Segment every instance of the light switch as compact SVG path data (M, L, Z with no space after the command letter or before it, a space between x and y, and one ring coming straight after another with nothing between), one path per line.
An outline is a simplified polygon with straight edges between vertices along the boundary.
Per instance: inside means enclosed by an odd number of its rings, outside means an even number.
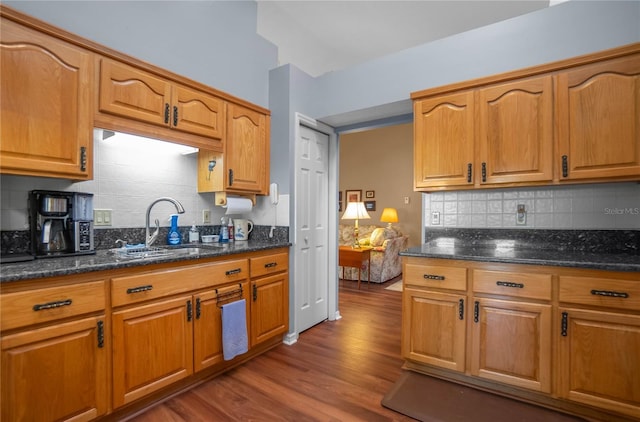
M526 225L526 209L525 204L518 204L517 208L516 221L516 225Z
M433 211L431 214L431 225L440 225L440 212L436 211Z

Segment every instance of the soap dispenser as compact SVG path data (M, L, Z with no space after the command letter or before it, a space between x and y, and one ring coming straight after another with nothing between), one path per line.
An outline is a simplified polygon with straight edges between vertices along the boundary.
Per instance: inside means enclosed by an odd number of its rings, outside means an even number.
M195 222L194 225L193 223L189 232L189 242L192 243L198 243L199 241L199 233L196 227Z
M219 242L222 243L228 243L229 241L229 236L228 227L224 217L222 217L221 220L220 234L220 238Z
M181 244L181 236L178 230L178 214L173 214L170 216L171 222L167 238L167 243L170 245L177 245Z

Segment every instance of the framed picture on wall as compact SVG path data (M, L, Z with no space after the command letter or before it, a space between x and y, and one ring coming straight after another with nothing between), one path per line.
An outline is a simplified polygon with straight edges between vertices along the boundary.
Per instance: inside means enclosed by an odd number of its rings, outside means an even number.
M353 202L361 202L361 200L362 190L346 190L345 193L346 204L348 205L348 203Z
M375 191L371 190L365 192L365 198L369 199L373 199L375 196Z
M376 201L364 201L364 204L367 211L376 211Z

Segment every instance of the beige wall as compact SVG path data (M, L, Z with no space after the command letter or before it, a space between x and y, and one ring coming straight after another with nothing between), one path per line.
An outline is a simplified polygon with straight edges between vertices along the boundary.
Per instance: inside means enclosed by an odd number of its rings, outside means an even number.
M382 227L387 224L379 221L384 207L397 208L399 220L398 226L404 233L409 235L409 246L416 246L421 244L421 193L413 191L413 125L410 123L342 135L340 137L340 161L339 188L344 198L345 190L362 190L362 201L371 200L376 201L376 211L369 213L372 218L368 220L362 220L361 224L374 224ZM375 191L374 199L364 198L367 190ZM409 197L409 204L404 203L404 197Z

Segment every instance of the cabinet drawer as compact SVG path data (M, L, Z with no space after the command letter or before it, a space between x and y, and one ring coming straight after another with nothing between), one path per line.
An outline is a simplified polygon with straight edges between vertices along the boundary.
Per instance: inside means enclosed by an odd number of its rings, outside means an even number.
M439 288L464 291L467 287L467 268L441 266L421 265L406 264L404 268L404 283L408 285Z
M46 322L97 311L105 309L105 291L104 280L73 285L45 288L28 291L4 294L0 297L1 311L1 330L6 330Z
M288 253L281 253L261 257L251 258L250 261L250 265L251 277L257 277L269 274L285 271L288 269Z
M551 274L532 274L511 272L478 270L473 270L473 293L482 293L545 300L551 300L552 290Z
M112 278L112 305L115 307L176 294L227 283L240 281L248 278L248 264L246 259L240 259L229 261L211 263L145 273L129 276Z
M640 311L640 280L636 281L592 277L570 276L560 276L559 281L559 301L587 305L608 307Z

